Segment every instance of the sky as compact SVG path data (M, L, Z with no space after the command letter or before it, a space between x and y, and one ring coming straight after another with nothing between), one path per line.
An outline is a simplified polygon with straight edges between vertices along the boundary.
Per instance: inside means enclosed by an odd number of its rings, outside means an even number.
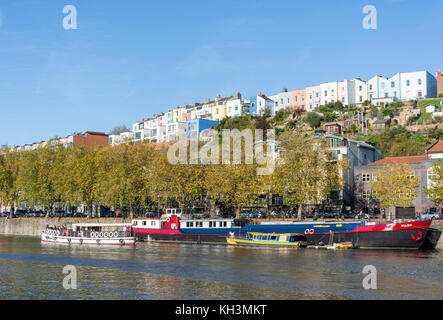
M21 145L86 131L110 132L116 126L125 125L130 128L132 123L181 105L193 104L218 95L230 96L240 91L245 98L260 94L274 95L286 88L293 90L324 82L356 78L368 79L378 74L388 77L400 72L427 70L433 74L443 67L443 44L441 40L443 0L326 0L322 1L304 0L203 0L180 1L118 0L0 0L0 144ZM365 5L373 5L377 10L377 30L365 30L362 25ZM77 12L77 30L65 30L63 7L74 5Z

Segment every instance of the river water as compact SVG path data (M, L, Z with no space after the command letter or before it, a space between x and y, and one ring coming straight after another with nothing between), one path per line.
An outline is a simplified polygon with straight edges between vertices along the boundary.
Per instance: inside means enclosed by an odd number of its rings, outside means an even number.
M291 249L230 247L221 245L201 245L166 243L139 243L134 247L99 247L65 246L50 244L41 244L40 239L34 237L0 236L0 299L187 299L265 299L443 299L443 251L358 250ZM377 290L367 290L363 288L363 267L371 264L376 268ZM63 268L67 265L75 266L77 277L77 289L65 290L63 286L64 273Z

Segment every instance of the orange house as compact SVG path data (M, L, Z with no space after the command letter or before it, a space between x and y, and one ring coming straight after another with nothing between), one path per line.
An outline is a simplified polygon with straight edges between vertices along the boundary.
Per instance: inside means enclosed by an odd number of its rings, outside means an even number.
M295 90L291 91L292 109L293 113L296 109L302 110L306 110L306 89L298 89L300 90Z

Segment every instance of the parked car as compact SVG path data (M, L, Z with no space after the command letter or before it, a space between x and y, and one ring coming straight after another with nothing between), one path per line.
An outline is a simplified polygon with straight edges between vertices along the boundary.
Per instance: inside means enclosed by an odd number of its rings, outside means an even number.
M440 215L438 213L429 211L427 212L425 212L418 215L417 218L421 220L431 220L440 219Z
M354 219L359 220L369 220L370 218L371 217L367 214L357 214L354 218Z
M73 217L78 218L82 218L86 217L86 215L80 212L75 212L77 213L74 213Z
M15 217L26 217L27 211L25 210L16 210L14 213Z
M0 216L3 217L7 217L9 214L9 212L2 212L1 214L0 212Z

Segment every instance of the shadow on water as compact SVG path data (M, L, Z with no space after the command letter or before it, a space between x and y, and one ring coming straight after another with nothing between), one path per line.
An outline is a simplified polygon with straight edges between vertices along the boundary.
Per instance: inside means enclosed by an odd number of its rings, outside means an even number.
M0 237L0 299L212 299L441 299L443 295L442 268L443 255L441 251L361 250L345 250L253 248L231 247L220 245L202 245L167 243L138 243L135 247L73 246L41 244L38 237ZM65 265L73 265L77 268L78 289L65 291L62 285L64 275L61 271ZM362 272L365 265L374 265L377 270L377 290L363 290L362 281L365 276Z

